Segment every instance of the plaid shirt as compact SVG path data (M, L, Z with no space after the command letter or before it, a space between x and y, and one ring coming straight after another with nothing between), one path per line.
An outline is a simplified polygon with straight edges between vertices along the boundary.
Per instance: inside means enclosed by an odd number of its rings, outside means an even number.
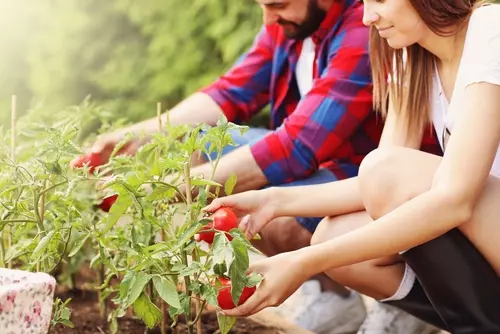
M213 98L219 105L230 122L241 122L247 120L269 103L271 111L271 128L275 130L250 146L252 155L272 186L306 177L321 167L330 169L340 179L357 175L357 169L365 155L377 147L383 125L381 120L372 109L372 87L368 48L369 29L362 24L363 6L355 0L343 0L333 4L317 31L311 36L316 46L316 54L313 87L307 94L301 98L295 74L295 70L303 41L287 39L282 28L277 24L263 26L250 50L240 58L232 68L215 82L201 90Z

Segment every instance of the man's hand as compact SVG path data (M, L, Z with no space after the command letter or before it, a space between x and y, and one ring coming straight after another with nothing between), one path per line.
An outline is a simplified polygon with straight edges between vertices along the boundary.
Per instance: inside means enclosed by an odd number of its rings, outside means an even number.
M262 275L264 279L255 292L245 303L233 309L221 311L224 315L238 317L243 317L252 315L260 311L264 308L278 306L281 304L297 290L309 277L308 273L304 269L298 259L301 258L294 252L289 252L270 257L250 265L249 272L253 272Z
M98 136L91 149L91 153L98 154L106 161L110 159L111 154L117 145L126 138L126 134L135 130L128 128L123 128L109 133L103 134ZM148 139L133 138L129 141L119 150L119 154L131 155L135 155L137 151Z
M265 226L273 219L275 218L275 208L271 199L268 194L269 190L254 190L216 199L211 204L204 208L204 211L211 213L222 207L227 207L233 210L238 217L242 217L239 227L245 234L248 239L252 239Z

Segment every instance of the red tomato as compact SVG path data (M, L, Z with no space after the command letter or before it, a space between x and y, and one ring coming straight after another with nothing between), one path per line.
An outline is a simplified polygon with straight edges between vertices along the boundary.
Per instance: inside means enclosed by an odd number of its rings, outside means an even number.
M103 162L99 154L95 153L88 153L90 154L85 154L81 156L77 157L70 162L70 166L73 168L78 168L83 167L84 164L87 164L90 168L90 173L94 172L95 168L103 164Z
M236 307L232 299L231 292L231 283L230 279L223 277L219 277L218 279L222 286L218 293L217 299L220 309L231 309ZM248 298L254 294L257 288L255 286L250 288L245 286L238 302L238 306L239 305L243 304Z
M102 202L99 204L99 208L104 211L107 212L109 212L111 208L111 206L115 203L118 196L119 195L115 194L104 198Z
M205 241L210 244L212 244L214 240L215 235L214 231L206 232L214 227L217 230L228 232L232 229L238 227L238 219L235 213L231 209L227 208L220 208L212 215L213 221L203 227L200 231L195 237L195 241ZM225 234L229 241L232 241L232 236L228 233Z

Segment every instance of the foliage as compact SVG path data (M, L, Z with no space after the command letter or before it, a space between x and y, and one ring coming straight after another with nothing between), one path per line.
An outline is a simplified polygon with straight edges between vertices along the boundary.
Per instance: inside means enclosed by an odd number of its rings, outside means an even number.
M248 250L256 250L237 228L230 231L231 241L220 231L216 231L214 244L209 246L195 241L194 235L212 221L202 210L209 200L216 197L222 187L227 191L233 188L236 180L233 176L225 185L215 183L210 175L190 175L190 164L194 154L217 152L219 157L211 163L216 171L223 146L234 145L228 131L246 129L221 118L215 128L204 125L196 127L166 125L133 156L114 155L108 163L90 173L89 165L72 171L68 162L81 153L81 131L91 119L79 116L101 109L88 100L81 105L66 109L51 123L39 117L39 113L33 112L18 122L15 154L9 149L9 133L0 133L0 165L5 166L0 173L0 265L32 271L42 271L67 278L67 271L74 272L85 263L100 276L97 288L101 305L111 299L118 307L108 315L111 332L118 331L117 318L124 316L129 308L152 329L168 316L176 323L179 316L186 315L191 331L206 304L217 306L218 277L222 275L232 278L232 299L237 302L245 286L255 286L260 278L246 275L249 263ZM71 327L70 312L65 302L57 300L53 323L62 323ZM119 195L108 214L96 208L105 196ZM234 322L219 315L222 332L226 333ZM74 112L86 109L86 113Z
M5 112L0 113L0 124L7 124L10 99L10 94L17 94L21 102L20 111L43 102L43 108L38 110L51 114L66 106L78 103L89 95L112 114L133 121L154 116L155 109L148 108L160 100L167 109L181 99L218 77L249 47L261 24L260 9L252 0L229 1L193 0L188 3L181 0L148 0L144 1L118 0L102 1L54 0L48 1L26 0L21 2L14 2L5 8L5 14L15 18L2 23L6 25L0 36L1 49L10 51L0 54L0 64L4 65L0 82L0 106Z

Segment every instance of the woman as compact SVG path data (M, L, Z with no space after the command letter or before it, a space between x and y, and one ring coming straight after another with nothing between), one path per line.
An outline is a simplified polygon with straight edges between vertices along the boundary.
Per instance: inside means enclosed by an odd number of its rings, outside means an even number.
M372 27L371 43L375 104L386 116L385 130L379 148L366 157L360 168L359 177L326 185L265 190L240 194L216 200L206 210L211 211L220 206L231 206L247 217L241 223L249 238L273 217L286 215L337 216L323 221L315 234L312 246L266 259L251 266L251 270L262 274L265 278L254 295L245 304L224 313L231 316L243 316L255 313L266 307L278 305L287 298L309 277L324 272L336 280L363 293L392 304L454 333L500 333L500 244L497 240L500 235L500 152L500 5L491 5L472 0L365 0L364 23ZM433 126L439 135L444 154L443 158L418 151L425 126Z

